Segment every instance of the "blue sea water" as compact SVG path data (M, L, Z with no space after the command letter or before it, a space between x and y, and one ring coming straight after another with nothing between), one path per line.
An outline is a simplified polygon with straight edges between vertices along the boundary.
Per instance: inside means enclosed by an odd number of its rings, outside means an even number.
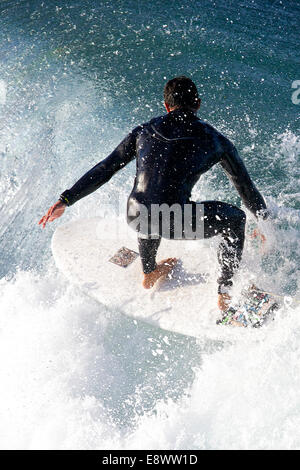
M300 398L300 336L299 303L290 300L293 296L299 299L300 168L299 106L293 98L292 83L299 79L299 46L300 2L290 0L214 0L171 1L121 0L103 1L1 0L0 5L0 237L1 243L0 278L0 448L48 448L125 449L300 448ZM51 204L88 169L108 154L134 126L164 112L162 92L165 81L179 74L188 75L197 83L202 100L199 116L219 129L235 143L250 173L272 211L273 219L262 228L267 236L267 251L262 255L248 239L246 260L254 259L265 286L286 297L278 319L265 342L228 344L194 339L164 331L124 317L121 312L111 312L70 285L56 269L51 254L50 243L54 228L63 222L100 213L103 204L125 201L133 183L134 163L128 166L97 192L68 209L63 218L41 230L36 223ZM194 198L220 199L241 205L239 198L220 168L213 168L194 189ZM248 232L253 223L249 217Z

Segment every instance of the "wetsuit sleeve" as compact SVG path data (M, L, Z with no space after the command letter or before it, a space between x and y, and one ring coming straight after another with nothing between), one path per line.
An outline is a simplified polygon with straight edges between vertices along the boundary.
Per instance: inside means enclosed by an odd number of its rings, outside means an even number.
M227 175L237 190L245 206L257 217L265 219L268 217L267 207L263 198L251 179L245 166L236 149L232 143L228 141L226 144L226 150L222 153L222 157L220 162Z
M63 192L60 197L60 200L70 206L82 198L90 194L99 188L104 184L109 181L116 172L125 166L136 157L136 141L138 133L141 128L140 126L132 131L116 148L109 156L100 162L85 174L69 189Z

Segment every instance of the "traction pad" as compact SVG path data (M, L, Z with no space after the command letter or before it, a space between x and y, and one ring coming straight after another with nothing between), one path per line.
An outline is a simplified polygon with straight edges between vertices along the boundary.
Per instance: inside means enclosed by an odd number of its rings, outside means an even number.
M125 268L128 266L139 256L138 253L132 250L125 247L123 247L119 249L115 255L109 259L109 262L113 263L121 267Z
M242 299L239 304L230 307L216 323L223 325L229 325L243 327L248 327L248 326L256 328L260 327L268 321L274 319L275 313L274 313L280 306L272 295L263 291L252 285L246 290L242 290Z

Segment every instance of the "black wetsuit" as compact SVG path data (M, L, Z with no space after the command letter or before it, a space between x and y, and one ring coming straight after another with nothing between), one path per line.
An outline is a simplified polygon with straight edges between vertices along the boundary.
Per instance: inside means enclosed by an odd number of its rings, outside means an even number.
M150 209L152 204L179 204L184 208L187 203L195 207L196 203L190 200L192 189L202 174L209 170L214 164L220 163L237 190L245 205L256 217L260 216L264 218L267 216L266 206L263 198L253 183L236 149L229 140L210 125L202 121L190 110L178 109L167 114L154 119L134 129L109 156L91 169L70 189L61 194L60 199L68 205L72 205L80 199L96 190L109 180L117 172L136 157L136 176L133 189L128 200L127 220L130 224L140 214L140 204ZM232 285L231 278L241 259L245 235L245 213L233 205L216 201L203 201L204 213L204 237L208 238L220 234L223 238L220 244L218 254L221 270L221 274L218 280L220 293L223 287ZM161 237L144 236L139 238L139 248L144 272L148 273L156 268L155 258Z

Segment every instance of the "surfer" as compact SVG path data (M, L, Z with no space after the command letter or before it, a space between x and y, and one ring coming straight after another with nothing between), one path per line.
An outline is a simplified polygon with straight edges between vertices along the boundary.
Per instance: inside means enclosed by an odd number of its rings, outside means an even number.
M258 218L267 218L267 208L264 200L252 181L234 145L223 135L210 125L196 117L201 103L196 86L192 80L184 76L180 76L168 81L164 88L164 102L167 113L139 126L132 130L108 157L100 162L79 179L71 188L63 192L58 200L39 221L43 228L50 222L61 216L66 208L96 190L109 180L115 173L136 158L136 174L134 186L128 200L127 213L127 221L138 233L138 244L144 274L143 285L147 289L152 287L160 277L170 273L178 260L171 257L156 264L156 256L162 236L171 239L178 238L178 220L181 224L187 214L190 215L189 226L198 238L208 238L218 235L222 237L218 250L218 258L220 266L220 275L218 279L218 306L224 312L230 300L230 289L232 285L232 278L241 261L245 237L246 213L234 205L219 201L209 201L195 202L191 200L191 190L202 175L219 162L237 190L244 204ZM170 210L168 223L169 231L167 235L162 228L163 223L162 210L159 214L158 223L153 229L152 207L161 209L162 205L172 208L176 206L182 209L179 219ZM181 225L179 230L183 239L188 239L186 225ZM141 218L142 208L146 208L146 229ZM253 235L264 241L264 237L257 229ZM197 230L200 221L201 231Z

